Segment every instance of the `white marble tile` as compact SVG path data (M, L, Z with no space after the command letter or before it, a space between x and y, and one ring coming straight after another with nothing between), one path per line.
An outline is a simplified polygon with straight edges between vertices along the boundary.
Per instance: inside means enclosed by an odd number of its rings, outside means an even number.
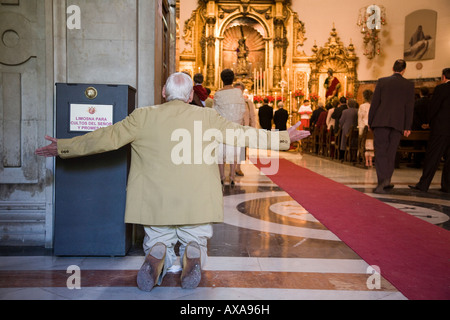
M261 267L261 271L290 272L321 273L340 273L363 274L367 274L369 266L366 262L362 260L340 259L315 259L293 258L258 258L258 261Z
M180 288L164 287L156 287L150 292L143 292L136 288L124 287L112 287L102 288L98 287L96 288L83 288L80 290L70 290L66 288L42 288L10 289L0 288L0 299L3 300L193 300L201 300L205 301L212 300L253 300L257 301L280 300L407 300L402 294L397 292L377 291L360 291L326 290L284 289L240 288L198 288L194 290L185 290Z

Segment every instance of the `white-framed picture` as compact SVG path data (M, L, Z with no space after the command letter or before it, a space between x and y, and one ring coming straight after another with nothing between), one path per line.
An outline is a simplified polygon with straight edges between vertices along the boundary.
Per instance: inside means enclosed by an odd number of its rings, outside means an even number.
M424 9L422 10L418 10L413 12L406 17L405 26L405 35L404 58L407 61L417 61L434 59L435 57L436 34L437 26L437 12L433 10Z

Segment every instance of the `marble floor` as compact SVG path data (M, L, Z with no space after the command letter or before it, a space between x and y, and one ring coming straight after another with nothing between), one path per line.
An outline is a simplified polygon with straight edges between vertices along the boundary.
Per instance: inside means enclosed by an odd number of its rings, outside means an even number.
M0 299L75 300L252 300L256 301L277 300L406 300L405 296L386 280L378 275L370 266L287 194L249 162L241 166L245 176L238 179L236 187L224 186L225 223L214 225L214 235L208 246L209 259L203 270L201 286L194 290L182 290L179 284L179 271L176 267L167 275L162 284L149 293L138 290L135 283L136 274L144 259L142 249L135 246L126 257L54 257L51 251L37 248L0 248ZM388 195L376 195L371 193L376 183L376 169L363 169L318 157L283 151L280 156L322 175L367 194L428 222L450 230L450 195L439 192L440 171L436 176L429 194L409 190L407 185L417 183L422 170L409 168L403 165L395 171L392 181L396 188ZM282 219L287 216L291 219Z

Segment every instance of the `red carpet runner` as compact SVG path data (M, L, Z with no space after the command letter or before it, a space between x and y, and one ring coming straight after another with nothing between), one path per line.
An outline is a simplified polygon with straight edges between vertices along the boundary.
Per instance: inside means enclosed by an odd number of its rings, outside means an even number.
M370 265L374 265L380 268L381 275L385 278L409 299L414 300L450 300L450 232L405 213L367 195L324 177L284 159L280 159L280 167L278 173L268 177L300 204L325 226L351 248L364 260ZM259 168L265 168L259 164L255 164Z

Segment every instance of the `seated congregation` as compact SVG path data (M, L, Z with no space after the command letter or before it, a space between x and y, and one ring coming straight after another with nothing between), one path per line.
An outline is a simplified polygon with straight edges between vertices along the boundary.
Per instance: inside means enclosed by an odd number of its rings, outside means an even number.
M300 147L303 152L366 168L373 168L375 153L373 139L373 134L368 125L368 118L373 91L366 89L363 93L364 103L359 105L356 100L343 97L330 99L327 104L319 103L310 120L310 126L311 136L307 139L303 140ZM422 88L416 100L412 132L409 137L402 137L397 154L396 167L400 167L400 163L406 163L407 167L422 168L423 162L430 135L430 131L425 119L424 112L430 100L429 88Z

